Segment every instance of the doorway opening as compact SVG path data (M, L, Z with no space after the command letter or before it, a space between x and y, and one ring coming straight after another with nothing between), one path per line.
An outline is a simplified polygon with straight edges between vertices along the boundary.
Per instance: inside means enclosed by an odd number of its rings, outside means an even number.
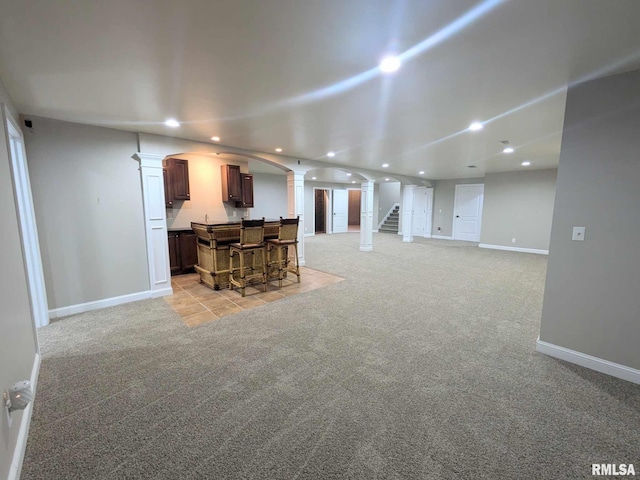
M325 189L320 189L314 188L314 229L314 234L324 233L328 233L328 226L327 217L329 210L328 206L329 202L329 191Z
M360 231L361 198L361 189L354 189L352 190L348 190L348 231L352 232L356 232Z

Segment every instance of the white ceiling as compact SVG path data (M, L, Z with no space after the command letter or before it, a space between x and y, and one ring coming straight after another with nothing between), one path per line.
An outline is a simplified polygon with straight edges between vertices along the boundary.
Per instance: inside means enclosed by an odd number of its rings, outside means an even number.
M285 155L322 161L329 150L337 152L332 163L381 171L381 177L393 174L415 176L422 169L428 179L481 176L487 172L519 170L524 159L535 169L557 167L567 84L640 67L640 0L377 0L218 0L157 1L1 0L0 12L0 77L21 113L130 130L208 141L213 134L222 137L221 144L268 152L282 146ZM400 71L383 76L376 67L383 54L407 52ZM474 119L486 122L483 131L473 133L465 130ZM509 140L517 152L503 155L500 140ZM171 116L183 124L172 130L162 123Z

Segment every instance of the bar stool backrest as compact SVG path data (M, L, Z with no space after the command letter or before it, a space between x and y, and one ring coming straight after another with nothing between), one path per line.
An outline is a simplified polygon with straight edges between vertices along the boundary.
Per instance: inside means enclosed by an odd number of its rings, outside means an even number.
M264 240L264 225L265 219L264 218L257 220L248 220L242 219L240 231L240 245L255 244L261 244Z
M295 218L287 218L287 219L280 217L279 233L278 238L281 241L296 241L297 237L299 221L299 216Z

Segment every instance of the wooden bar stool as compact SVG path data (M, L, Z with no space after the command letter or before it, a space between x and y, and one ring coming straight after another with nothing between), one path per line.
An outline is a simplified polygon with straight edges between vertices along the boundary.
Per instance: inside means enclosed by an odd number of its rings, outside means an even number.
M278 235L278 239L271 239L267 240L267 248L270 267L276 267L278 271L279 286L282 287L282 281L284 277L284 273L288 271L296 274L298 283L300 282L300 274L298 257L297 240L299 221L299 217L287 219L280 217L280 222ZM290 265L291 262L288 257L289 251L289 247L293 247L295 258L295 264ZM274 250L277 252L277 257L273 260Z
M248 280L256 279L260 279L266 293L267 287L266 250L264 239L264 217L259 220L248 220L242 219L240 231L240 242L229 244L230 254L230 262L229 285L232 290L234 285L240 288L242 296L245 297L245 290ZM236 264L234 264L234 255L239 257ZM246 255L250 255L252 257L248 263ZM259 261L255 258L259 255Z

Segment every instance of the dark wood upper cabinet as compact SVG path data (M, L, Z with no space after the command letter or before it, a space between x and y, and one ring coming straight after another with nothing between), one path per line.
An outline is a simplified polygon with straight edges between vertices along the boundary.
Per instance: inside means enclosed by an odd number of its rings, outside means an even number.
M173 208L173 195L171 187L171 182L169 178L169 171L168 167L163 167L164 190L165 196L165 203L166 208Z
M222 193L222 202L230 202L234 203L242 201L242 191L240 167L236 165L221 165Z
M249 174L242 174L242 193L241 208L250 208L254 207L253 188L253 175Z
M222 191L222 198L223 202L228 202L237 208L250 208L254 206L253 189L253 175L241 173L239 165L221 165Z
M189 185L188 162L187 160L179 159L169 159L169 169L172 191L174 200L190 200Z

